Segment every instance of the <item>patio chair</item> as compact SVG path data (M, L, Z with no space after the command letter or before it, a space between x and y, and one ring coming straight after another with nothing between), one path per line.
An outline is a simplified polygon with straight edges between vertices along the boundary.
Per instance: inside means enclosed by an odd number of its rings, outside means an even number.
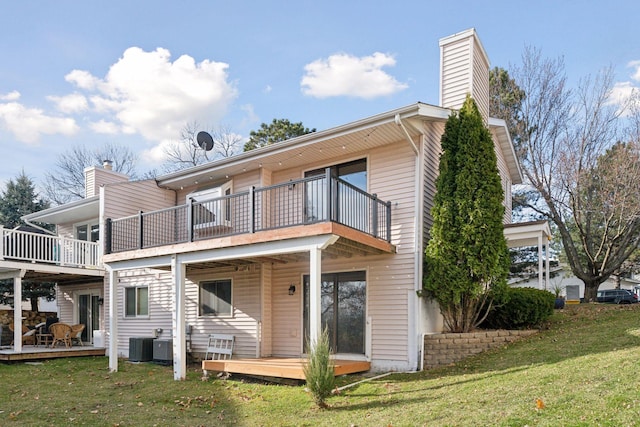
M206 360L224 360L231 359L234 345L234 336L225 334L211 334L208 340L207 349L205 357Z
M82 333L85 328L85 324L77 324L71 326L71 341L73 346L73 341L76 340L83 347L83 343L81 337L82 337Z
M22 342L24 346L26 344L35 345L35 339L36 329L30 329L26 326L22 324ZM14 329L13 323L9 323L9 328L13 337ZM15 344L14 343L14 340L12 340L11 345Z
M208 340L207 349L204 360L227 360L232 358L234 342L234 336L225 334L210 334ZM208 378L209 372L204 367L204 361L203 362L203 372L204 378Z
M56 323L51 325L49 329L53 337L53 341L50 348L54 348L58 342L64 343L67 348L71 346L71 328L68 324L62 323Z

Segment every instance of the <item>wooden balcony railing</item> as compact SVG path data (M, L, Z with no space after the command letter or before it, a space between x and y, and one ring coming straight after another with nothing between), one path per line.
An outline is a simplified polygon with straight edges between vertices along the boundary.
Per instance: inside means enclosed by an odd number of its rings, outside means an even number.
M189 200L187 204L150 212L142 212L128 217L106 220L105 249L106 254L220 237L329 221L336 222L386 241L390 241L391 215L391 204L363 191L343 180L332 176L328 168L324 175L310 177L262 188L252 188L248 191L206 200Z
M96 268L100 266L100 245L96 242L90 242L57 236L5 228L0 225L0 260L25 261L35 263L43 263L55 265L89 268Z

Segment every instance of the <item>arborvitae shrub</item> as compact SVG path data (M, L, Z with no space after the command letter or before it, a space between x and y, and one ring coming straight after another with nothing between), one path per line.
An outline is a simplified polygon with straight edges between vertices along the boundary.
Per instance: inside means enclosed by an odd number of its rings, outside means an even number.
M331 359L330 354L331 354L328 335L328 331L324 329L318 338L317 342L313 346L310 342L308 345L309 350L307 363L304 367L304 371L307 387L313 396L313 398L318 407L323 408L327 408L326 400L331 394L335 386L334 364Z
M555 295L549 291L530 288L509 288L507 302L502 305L493 308L482 325L483 328L498 329L526 329L538 327L553 313L555 299Z

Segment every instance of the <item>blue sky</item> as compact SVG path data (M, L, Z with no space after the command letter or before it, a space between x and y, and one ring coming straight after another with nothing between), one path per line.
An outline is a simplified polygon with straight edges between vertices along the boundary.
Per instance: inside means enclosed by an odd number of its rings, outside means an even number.
M637 29L640 2L634 1L413 1L240 1L66 1L46 2L26 0L0 3L0 184L24 171L38 184L46 171L52 169L57 155L76 145L98 146L111 142L130 146L140 157L140 173L160 165L163 144L178 141L179 131L187 122L198 121L206 129L222 125L246 139L250 131L275 118L285 118L321 130L420 101L438 104L439 38L475 27L494 67L518 64L525 45L538 47L546 57L564 56L568 78L574 85L579 78L613 65L620 89L640 86L640 46Z

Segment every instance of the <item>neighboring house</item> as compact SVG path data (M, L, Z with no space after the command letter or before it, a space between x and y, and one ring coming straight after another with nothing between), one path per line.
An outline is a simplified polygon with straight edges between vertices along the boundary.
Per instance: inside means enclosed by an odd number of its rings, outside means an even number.
M422 269L440 153L440 138L451 111L460 108L469 92L475 99L493 136L505 197L504 224L511 223L511 185L522 181L514 150L504 121L488 118L489 61L474 29L441 39L441 106L418 103L157 178L133 182L107 168L87 169L87 199L26 216L28 220L58 224L58 234L84 241L100 241L105 253L96 268L77 269L78 280L68 283L59 282L58 293L61 319L82 315L83 303L96 300L94 329L107 331L110 369L117 370L118 356L128 357L130 337L160 336L173 339L174 378L186 377L187 331L192 353L204 354L209 333L223 333L235 336L234 358L299 357L305 354L307 340L316 338L324 325L328 325L332 347L339 357L370 361L373 370L415 370L419 368L424 334L443 330L438 305L416 296L422 285ZM518 227L510 227L509 238L514 245L520 237ZM106 273L104 285L101 276L94 279L83 276L88 271Z
M556 288L560 291L560 295L566 298L567 302L576 303L582 302L584 295L584 282L571 273L569 265L560 265L552 268L549 283L542 282L542 287L536 278L523 278L519 280L514 279L510 281L510 285L514 287L529 287L547 290L555 293ZM617 288L630 290L640 297L640 278L635 275L628 277L621 277L611 276L599 286L598 290L616 289Z

